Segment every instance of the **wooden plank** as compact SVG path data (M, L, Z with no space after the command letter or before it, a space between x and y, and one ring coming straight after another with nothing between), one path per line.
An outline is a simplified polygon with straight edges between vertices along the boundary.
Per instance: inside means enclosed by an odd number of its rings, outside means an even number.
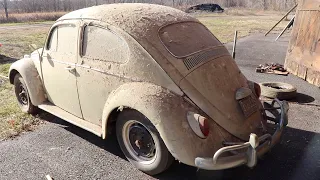
M299 5L297 4L291 8L277 23L264 35L267 36L279 23L288 16L291 12L292 11Z
M307 77L306 78L307 82L308 82L319 87L320 87L320 72L316 70L312 69L308 69L307 73Z
M301 0L299 3L291 39L289 45L285 62L285 68L291 73L317 86L320 86L320 0Z
M304 1L300 1L300 4L298 8L301 11L320 11L320 0L302 0Z

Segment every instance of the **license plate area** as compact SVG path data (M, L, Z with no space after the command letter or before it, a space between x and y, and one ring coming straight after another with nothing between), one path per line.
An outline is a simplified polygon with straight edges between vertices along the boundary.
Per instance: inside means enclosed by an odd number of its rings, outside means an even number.
M259 109L257 101L255 97L252 96L254 95L251 95L247 97L240 100L239 101L240 106L246 118L248 118L249 117Z

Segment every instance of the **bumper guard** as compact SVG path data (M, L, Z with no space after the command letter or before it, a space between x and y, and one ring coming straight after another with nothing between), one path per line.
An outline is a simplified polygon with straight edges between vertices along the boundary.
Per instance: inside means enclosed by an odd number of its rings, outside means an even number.
M227 143L230 144L235 144L230 146L224 147L220 149L214 154L213 158L209 158L197 157L195 160L195 166L201 169L212 170L219 170L231 168L246 164L249 167L254 167L257 163L257 159L268 151L276 144L279 142L284 128L288 122L288 118L287 113L289 109L289 104L285 101L281 101L276 99L271 102L273 109L281 109L280 116L280 120L276 122L277 126L276 130L273 135L269 134L265 134L259 138L256 134L250 134L249 141L241 144L237 143ZM234 154L235 155L225 156L222 155L227 152ZM280 107L274 107L276 102ZM241 151L241 153L233 153L237 151Z

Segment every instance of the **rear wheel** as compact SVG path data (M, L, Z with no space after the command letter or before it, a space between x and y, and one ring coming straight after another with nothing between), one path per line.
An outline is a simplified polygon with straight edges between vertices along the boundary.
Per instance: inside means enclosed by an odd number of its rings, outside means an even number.
M16 74L14 80L14 90L18 103L19 106L22 111L26 113L33 114L37 112L37 107L33 105L30 99L29 93L26 85L23 79L20 74Z
M140 170L148 174L153 175L158 174L164 171L172 164L173 160L172 156L166 147L158 132L151 122L142 114L134 110L124 110L118 117L116 126L117 132L117 138L121 149L128 160Z

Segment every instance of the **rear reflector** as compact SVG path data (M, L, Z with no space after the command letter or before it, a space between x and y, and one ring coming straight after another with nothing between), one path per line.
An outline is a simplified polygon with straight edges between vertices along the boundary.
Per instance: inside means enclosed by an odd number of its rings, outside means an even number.
M261 88L259 84L255 83L254 82L254 87L255 93L257 96L259 98L261 94Z
M199 119L198 120L201 131L206 138L209 134L209 126L208 121L205 117L199 116Z
M251 92L255 92L253 93L259 98L261 94L261 90L260 85L254 82L250 81L248 81L249 88L253 91Z

